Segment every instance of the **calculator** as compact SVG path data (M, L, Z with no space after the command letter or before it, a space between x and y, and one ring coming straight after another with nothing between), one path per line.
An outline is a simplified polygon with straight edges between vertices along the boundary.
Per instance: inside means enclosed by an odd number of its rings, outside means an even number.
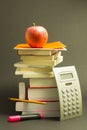
M78 76L76 70L75 66L67 66L65 67L54 67L53 70L56 81L57 87L58 87L58 91L60 106L60 120L64 120L80 116L82 115L82 98L80 84Z

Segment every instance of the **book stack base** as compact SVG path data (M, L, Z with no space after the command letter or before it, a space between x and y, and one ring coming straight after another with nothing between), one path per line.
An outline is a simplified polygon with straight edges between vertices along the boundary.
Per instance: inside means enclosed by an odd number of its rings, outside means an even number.
M59 104L58 95L57 88L55 87L53 88L42 88L38 90L37 88L37 90L33 88L33 89L32 91L31 89L31 93L30 90L27 91L28 92L28 96L30 97L27 97L28 99L33 100L37 99L37 101L42 101L43 103L43 101L47 103L43 105L44 104L30 103L20 102L16 102L15 109L18 112L22 112L22 115L27 114L36 113L40 113L44 115L44 117L59 117ZM19 85L19 99L26 99L26 91L26 87L24 82L20 82ZM41 100L41 96L42 98L44 100ZM34 96L32 95L33 93L34 95ZM35 92L33 91L34 90L35 90ZM31 88L27 88L29 89Z

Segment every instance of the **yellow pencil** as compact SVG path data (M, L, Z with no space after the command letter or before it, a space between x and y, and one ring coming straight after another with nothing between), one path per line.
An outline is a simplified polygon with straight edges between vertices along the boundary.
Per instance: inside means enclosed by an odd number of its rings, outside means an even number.
M35 100L27 100L15 98L9 98L10 100L15 101L23 102L30 103L43 104L43 105L47 103L45 102L43 102Z

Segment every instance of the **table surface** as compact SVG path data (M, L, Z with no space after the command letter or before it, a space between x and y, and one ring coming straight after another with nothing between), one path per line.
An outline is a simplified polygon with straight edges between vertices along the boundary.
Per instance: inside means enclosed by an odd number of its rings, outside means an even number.
M19 130L50 130L48 129L53 130L59 130L57 129L62 130L87 130L87 114L85 110L85 112L82 116L67 120L63 121L59 121L56 119L48 119L32 120L23 121L12 123L8 122L8 115L4 114L0 115L0 126L1 130L6 130L4 129L8 130L10 129L11 130L16 130L16 128Z

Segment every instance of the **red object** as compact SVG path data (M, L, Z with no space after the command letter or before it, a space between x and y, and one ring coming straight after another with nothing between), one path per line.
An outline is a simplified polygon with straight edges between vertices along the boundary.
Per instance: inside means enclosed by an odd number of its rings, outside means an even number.
M9 116L8 119L9 122L17 122L27 120L39 119L43 119L44 118L43 114L30 114L28 115L19 115Z
M46 29L44 27L40 26L30 26L32 27L28 27L25 32L25 39L26 41L31 47L36 48L41 48L47 43L48 39L48 33Z
M12 122L16 122L21 120L21 119L20 115L17 115L13 116L9 116L8 121Z

